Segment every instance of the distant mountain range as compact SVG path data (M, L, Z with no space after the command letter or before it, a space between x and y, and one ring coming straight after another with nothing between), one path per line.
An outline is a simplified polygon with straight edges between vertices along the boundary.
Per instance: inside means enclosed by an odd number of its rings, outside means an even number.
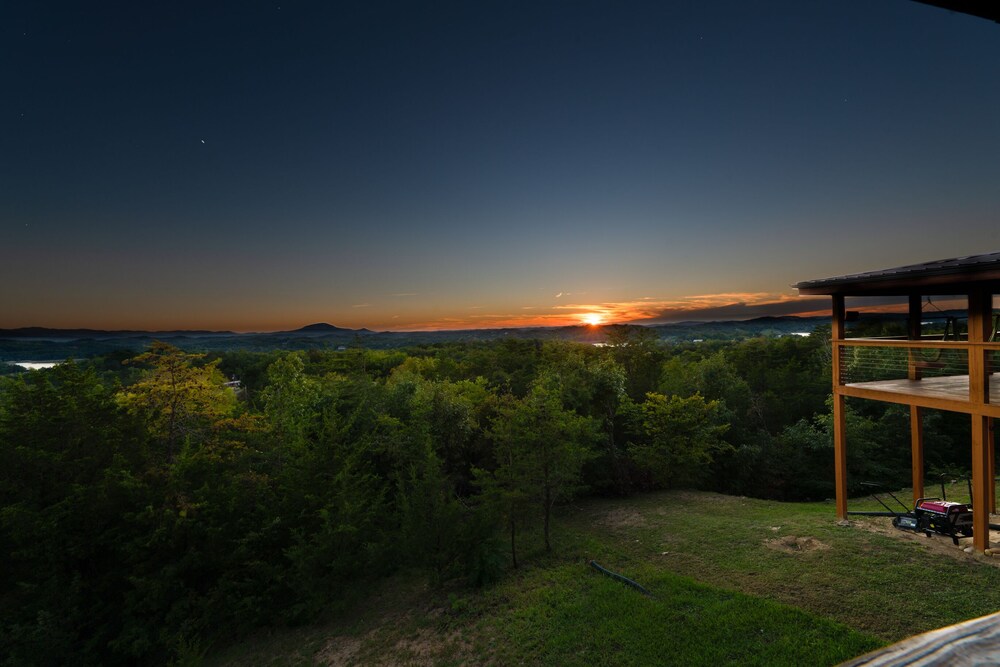
M59 329L40 327L24 327L12 329L0 329L0 338L43 338L62 339L89 338L93 339L116 338L142 336L161 336L166 337L191 336L225 336L258 335L253 333L243 334L231 331L189 330L168 330L164 331L132 330ZM339 327L326 323L317 323L308 325L292 331L278 332L265 332L269 334L317 333L322 334L336 332L368 332L368 329L353 330Z
M351 329L338 327L327 323L317 323L308 325L292 331L280 332L285 334L304 333L312 333L323 334L337 332L368 333L375 333L366 328L358 329Z
M239 335L234 332L226 331L180 330L162 331L126 330L116 330L112 331L89 329L58 329L42 327L25 327L12 329L0 329L0 338L23 338L74 339L84 338L97 339L156 335L171 336L200 336L223 335Z
M263 351L305 349L334 349L360 346L372 349L379 349L452 342L490 341L508 338L575 341L586 343L599 343L606 339L605 326L574 325L570 326L437 331L391 332L344 328L325 323L315 323L290 331L254 333L239 333L227 331L184 330L162 331L108 331L88 329L58 329L35 327L0 329L0 361L40 361L90 357L121 349L142 350L154 340L161 340L191 351L211 351L234 350ZM760 336L773 337L796 334L808 334L819 325L829 323L829 317L764 317L743 321L670 323L646 326L657 332L661 340L677 343L713 340L736 340Z

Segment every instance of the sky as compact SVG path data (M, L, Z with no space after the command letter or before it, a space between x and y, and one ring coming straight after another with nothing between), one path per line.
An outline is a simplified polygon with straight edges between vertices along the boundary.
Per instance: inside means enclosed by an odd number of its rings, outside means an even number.
M378 330L452 329L610 322L650 323L829 312L827 299L799 298L791 285L801 281L1000 249L1000 24L906 0L797 0L406 2L12 2L0 8L0 328L31 326L145 329L285 330L316 322Z

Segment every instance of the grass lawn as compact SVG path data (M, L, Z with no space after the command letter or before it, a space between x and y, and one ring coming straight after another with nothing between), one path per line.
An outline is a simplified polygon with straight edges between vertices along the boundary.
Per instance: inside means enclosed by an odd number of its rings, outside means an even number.
M458 587L431 590L419 576L401 575L378 585L363 602L321 626L263 634L209 657L208 664L347 664L762 665L831 665L903 637L1000 610L1000 570L981 556L940 553L927 538L905 540L854 526L837 526L832 503L782 503L696 492L665 492L618 500L588 500L565 508L556 526L555 553L547 556L529 539L523 557L527 564L491 588L479 592ZM655 595L651 599L587 567L590 558L639 582Z

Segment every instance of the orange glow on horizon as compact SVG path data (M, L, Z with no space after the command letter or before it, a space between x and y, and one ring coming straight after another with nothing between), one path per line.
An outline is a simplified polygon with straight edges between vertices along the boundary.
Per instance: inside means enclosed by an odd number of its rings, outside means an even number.
M830 316L829 306L820 306L816 299L801 299L791 294L756 292L732 292L678 297L645 296L612 301L538 302L523 306L507 304L501 307L476 305L451 309L437 306L427 312L416 304L402 312L394 304L385 308L376 303L369 307L344 307L336 310L305 312L300 310L272 313L260 319L247 317L246 313L236 311L220 317L218 312L185 318L183 323L163 315L139 317L129 322L110 322L87 318L66 322L48 320L4 323L10 328L21 326L47 326L55 328L75 328L155 330L197 329L244 332L290 331L308 324L324 322L348 329L367 328L374 331L422 331L577 326L599 327L617 323L649 324L690 319L698 320L743 319L765 314L771 305L782 314ZM880 306L854 305L848 302L850 310L906 310L906 304ZM726 308L735 306L758 309L754 313L726 312Z
M800 301L799 296L777 293L719 293L674 298L644 297L628 300L604 302L562 303L549 306L530 306L531 314L506 312L487 313L480 310L464 317L459 316L414 322L392 328L398 330L425 331L430 330L547 327L582 325L594 327L617 323L651 323L655 321L679 321L685 319L748 319L757 315L725 317L703 316L704 311L726 306L739 305L765 308L769 306L783 307L783 314L788 314L787 304ZM794 313L801 316L820 315L829 316L830 310L817 311L815 302L806 299Z

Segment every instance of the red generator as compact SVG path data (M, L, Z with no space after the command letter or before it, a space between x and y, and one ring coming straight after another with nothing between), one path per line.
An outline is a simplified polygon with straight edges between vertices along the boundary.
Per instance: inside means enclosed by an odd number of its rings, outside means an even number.
M957 546L959 537L969 537L973 536L972 513L972 508L969 504L945 501L935 498L920 498L916 503L913 513L916 520L916 531L924 532L927 536L936 533L950 536Z

